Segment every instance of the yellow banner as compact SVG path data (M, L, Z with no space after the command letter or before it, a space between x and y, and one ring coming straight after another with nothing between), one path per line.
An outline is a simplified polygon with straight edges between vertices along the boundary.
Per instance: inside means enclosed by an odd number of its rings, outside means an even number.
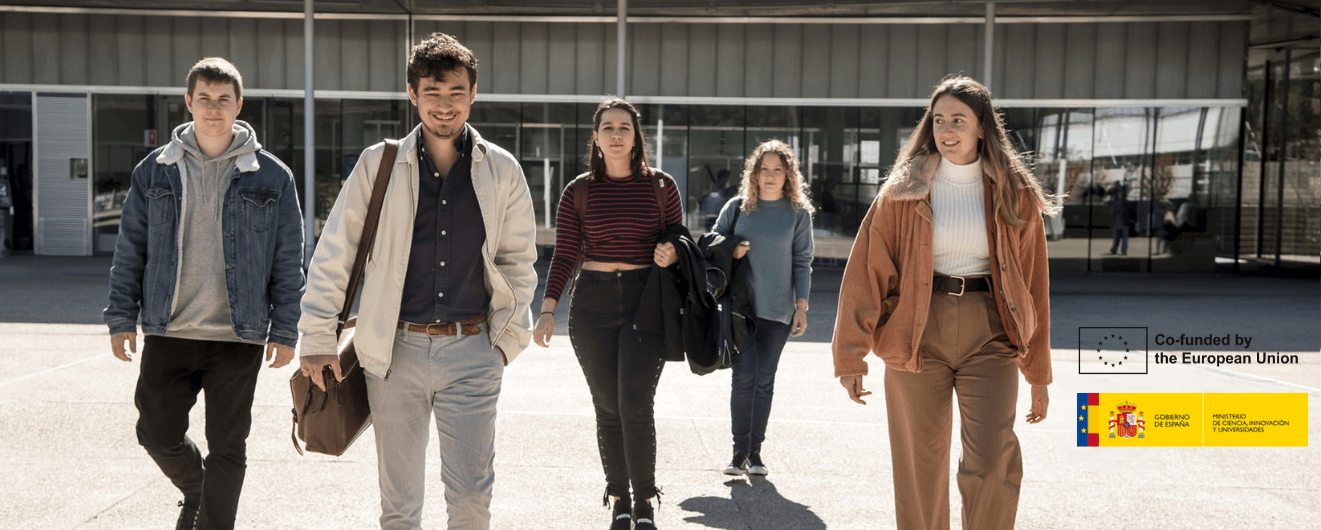
M1227 394L1204 394L1207 417L1205 446L1308 446L1308 405L1307 394L1251 394L1247 393Z
M1078 446L1153 447L1224 446L1248 446L1259 447L1308 446L1308 396L1304 393L1206 394L1192 393L1079 393L1078 398Z

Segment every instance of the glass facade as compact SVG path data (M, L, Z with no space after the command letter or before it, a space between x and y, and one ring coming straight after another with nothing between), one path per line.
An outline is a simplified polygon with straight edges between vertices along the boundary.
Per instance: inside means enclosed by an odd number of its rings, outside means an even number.
M1249 102L1243 126L1241 209L1237 217L1238 255L1243 259L1274 265L1316 267L1321 264L1321 54L1314 48L1306 49L1250 50L1245 88Z
M1258 151L1246 150L1244 196L1265 198L1239 210L1238 168L1240 109L1231 107L1003 108L1013 142L1028 156L1043 187L1064 199L1062 216L1046 221L1052 267L1058 270L1103 271L1214 270L1217 257L1232 259L1239 240L1242 254L1270 249L1252 234L1271 234L1282 215L1294 223L1315 222L1275 206L1278 195L1254 193L1252 187L1270 187L1271 179L1248 179L1249 166L1278 176L1283 165L1291 190L1316 186L1316 139L1289 129L1269 129L1296 139L1286 160L1269 165L1253 160ZM815 206L818 257L843 263L860 223L902 144L921 117L921 107L822 107L641 104L651 164L674 176L684 199L685 222L695 231L708 230L723 203L738 192L745 157L758 143L779 137L795 148ZM478 102L468 120L488 140L507 149L521 162L530 187L541 246L553 245L554 214L562 189L584 169L594 104ZM151 150L151 131L158 146L167 141L172 127L189 119L181 96L95 95L93 99L96 251L111 252L119 211L132 167ZM404 100L317 99L316 106L316 233L363 149L385 137L403 137L416 123L415 110ZM264 146L291 167L303 195L303 100L247 97L240 118L252 124ZM1288 254L1317 241L1285 230ZM1316 209L1317 200L1305 200L1290 190L1289 204ZM1256 227L1234 222L1255 216L1268 222Z

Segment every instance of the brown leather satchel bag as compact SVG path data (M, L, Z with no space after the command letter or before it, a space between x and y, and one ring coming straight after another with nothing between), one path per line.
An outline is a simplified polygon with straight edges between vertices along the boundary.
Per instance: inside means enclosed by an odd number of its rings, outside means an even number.
M322 391L300 370L295 372L290 381L293 404L293 430L291 440L300 455L304 453L297 439L302 439L308 451L339 456L372 424L364 371L358 360L353 342L353 324L349 317L362 280L363 270L367 256L373 246L384 198L399 145L396 140L387 139L370 200L357 250L336 332L339 343L339 361L343 380L336 382L331 366L324 367L323 378L326 390Z

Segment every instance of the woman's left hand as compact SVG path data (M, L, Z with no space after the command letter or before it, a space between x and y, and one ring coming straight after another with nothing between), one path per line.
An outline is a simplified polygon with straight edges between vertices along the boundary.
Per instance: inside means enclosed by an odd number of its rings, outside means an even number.
M802 308L796 308L794 311L791 323L791 337L798 337L804 335L807 328L806 310Z
M668 267L677 261L676 252L673 243L667 243L658 244L654 252L654 261L657 266L664 267Z
M1030 411L1025 418L1027 422L1033 424L1043 421L1046 417L1049 400L1048 395L1047 385L1031 385L1031 406Z

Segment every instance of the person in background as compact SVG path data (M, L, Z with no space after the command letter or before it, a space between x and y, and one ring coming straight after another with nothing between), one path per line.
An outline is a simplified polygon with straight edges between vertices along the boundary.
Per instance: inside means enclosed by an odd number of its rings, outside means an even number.
M1117 254L1126 255L1129 241L1129 204L1128 195L1131 189L1126 178L1114 181L1107 190L1108 204L1112 214L1112 229L1113 233L1112 244L1108 254Z
M752 348L740 352L733 357L730 406L733 441L733 458L724 473L728 475L767 475L770 471L761 459L761 448L764 441L773 398L775 376L781 354L788 338L802 336L806 331L814 245L811 216L814 210L792 148L781 140L773 139L758 145L744 163L743 180L738 195L725 204L712 230L721 234L740 236L744 241L735 252L733 257L747 259L750 265L749 288L757 328Z

